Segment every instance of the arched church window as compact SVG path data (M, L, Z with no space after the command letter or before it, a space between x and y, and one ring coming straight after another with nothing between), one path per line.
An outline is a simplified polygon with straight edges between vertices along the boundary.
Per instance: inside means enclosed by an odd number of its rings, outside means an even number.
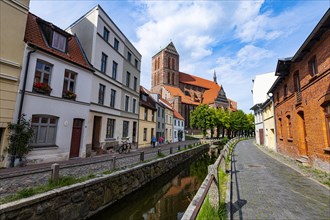
M171 68L170 63L171 65L171 59L172 58L168 57L168 68L170 69Z

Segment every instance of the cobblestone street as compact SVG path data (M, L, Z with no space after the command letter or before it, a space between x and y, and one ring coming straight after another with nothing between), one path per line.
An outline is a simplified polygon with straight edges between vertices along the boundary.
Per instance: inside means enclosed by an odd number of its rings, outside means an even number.
M265 154L254 145L252 140L248 140L239 142L233 152L232 175L233 182L232 185L232 194L233 192L232 205L233 219L330 219L330 190L325 187Z

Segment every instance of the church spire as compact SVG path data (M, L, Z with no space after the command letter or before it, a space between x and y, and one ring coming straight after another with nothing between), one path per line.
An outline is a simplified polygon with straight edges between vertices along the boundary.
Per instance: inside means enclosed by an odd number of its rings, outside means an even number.
M214 74L213 79L215 84L216 83L217 85L217 80L216 71L214 69Z

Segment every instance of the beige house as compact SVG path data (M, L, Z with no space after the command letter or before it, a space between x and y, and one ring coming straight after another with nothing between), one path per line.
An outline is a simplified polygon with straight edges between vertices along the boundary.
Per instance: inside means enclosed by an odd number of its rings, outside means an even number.
M147 147L151 145L151 140L152 136L155 136L156 128L156 115L157 111L156 104L155 100L153 99L148 90L147 91L144 87L140 86L140 102L139 127L139 133L138 148L142 148Z
M174 130L173 123L173 108L171 104L166 100L162 98L160 98L160 102L166 107L165 110L165 135L164 139L165 143L172 143L173 141L173 128Z
M5 150L8 144L7 139L8 132L6 128L8 122L12 122L15 107L20 75L22 67L24 50L25 48L24 37L25 29L29 6L29 0L1 0L0 3L0 167L5 166L5 159L6 155Z
M269 99L268 99L263 103L262 110L264 125L264 133L265 137L264 146L274 151L276 151L275 134L275 126L274 117L273 102Z

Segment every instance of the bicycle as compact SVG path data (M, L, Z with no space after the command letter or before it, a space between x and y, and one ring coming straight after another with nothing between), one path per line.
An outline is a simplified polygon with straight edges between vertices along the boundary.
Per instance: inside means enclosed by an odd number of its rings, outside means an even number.
M124 153L122 152L129 153L131 149L131 143L129 142L129 138L128 138L125 140L120 141L123 143L119 146L118 150L119 154Z

